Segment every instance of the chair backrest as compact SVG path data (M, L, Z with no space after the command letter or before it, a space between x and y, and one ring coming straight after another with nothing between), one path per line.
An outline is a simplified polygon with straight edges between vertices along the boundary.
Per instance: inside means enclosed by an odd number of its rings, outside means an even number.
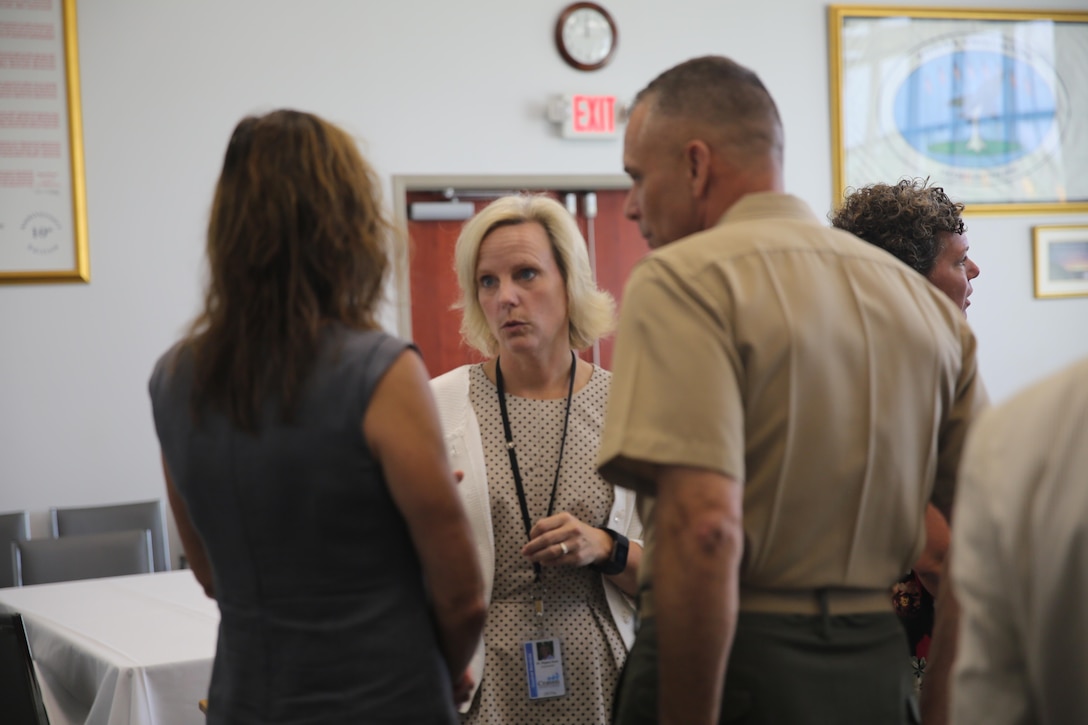
M146 529L124 531L12 542L12 556L17 586L153 572L153 560L150 531Z
M147 529L151 531L154 560L154 571L169 571L171 567L168 545L168 539L165 535L164 517L162 501L156 500L92 507L50 508L54 537L62 537L136 529Z
M29 519L27 511L0 513L0 588L15 586L15 581L11 557L6 554L11 541L29 539Z
M17 723L29 725L48 725L49 721L45 710L22 619L19 614L0 614L0 695L5 723Z

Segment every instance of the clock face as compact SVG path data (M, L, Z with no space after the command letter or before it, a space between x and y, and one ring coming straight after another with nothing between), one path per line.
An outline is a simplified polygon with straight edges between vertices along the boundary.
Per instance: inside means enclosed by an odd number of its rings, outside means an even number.
M578 2L568 7L560 17L556 30L556 36L561 54L573 66L581 70L594 70L605 65L615 50L617 35L615 25L612 19L604 9L594 3Z
M564 45L573 57L583 63L590 65L599 63L609 55L613 44L613 33L608 21L596 10L589 8L582 8L572 13L564 24L562 33Z

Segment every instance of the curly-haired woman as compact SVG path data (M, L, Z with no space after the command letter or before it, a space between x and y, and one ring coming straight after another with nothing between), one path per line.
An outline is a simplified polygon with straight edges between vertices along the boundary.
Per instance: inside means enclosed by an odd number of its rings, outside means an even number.
M970 305L971 281L979 275L979 267L967 255L969 247L962 218L964 204L951 201L942 187L929 185L928 179L904 179L893 185L879 183L857 189L847 195L845 201L832 218L832 224L890 252L924 276L964 311Z
M966 314L973 281L979 275L980 269L968 255L969 247L962 215L964 204L951 201L942 187L930 185L928 179L903 179L895 184L878 183L856 189L847 195L842 206L832 216L832 224L888 251L924 276ZM941 567L949 544L948 523L934 505L928 505L926 515L926 547L921 557L893 589L893 603L907 632L917 685L921 688L933 629L935 599L940 582Z

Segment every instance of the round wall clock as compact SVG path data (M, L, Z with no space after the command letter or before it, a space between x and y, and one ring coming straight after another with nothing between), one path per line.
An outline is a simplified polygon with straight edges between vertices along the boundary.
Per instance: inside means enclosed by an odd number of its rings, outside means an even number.
M569 5L560 13L555 30L555 38L559 52L567 63L578 70L589 71L597 70L607 64L614 54L618 41L618 29L612 17L602 6L593 2L577 2Z

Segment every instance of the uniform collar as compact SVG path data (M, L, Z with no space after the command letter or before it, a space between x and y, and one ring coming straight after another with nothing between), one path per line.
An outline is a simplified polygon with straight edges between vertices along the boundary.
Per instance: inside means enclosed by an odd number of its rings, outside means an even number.
M742 221L764 219L793 219L811 221L816 218L807 203L793 195L777 192L759 192L745 195L732 206L718 221L718 225Z

